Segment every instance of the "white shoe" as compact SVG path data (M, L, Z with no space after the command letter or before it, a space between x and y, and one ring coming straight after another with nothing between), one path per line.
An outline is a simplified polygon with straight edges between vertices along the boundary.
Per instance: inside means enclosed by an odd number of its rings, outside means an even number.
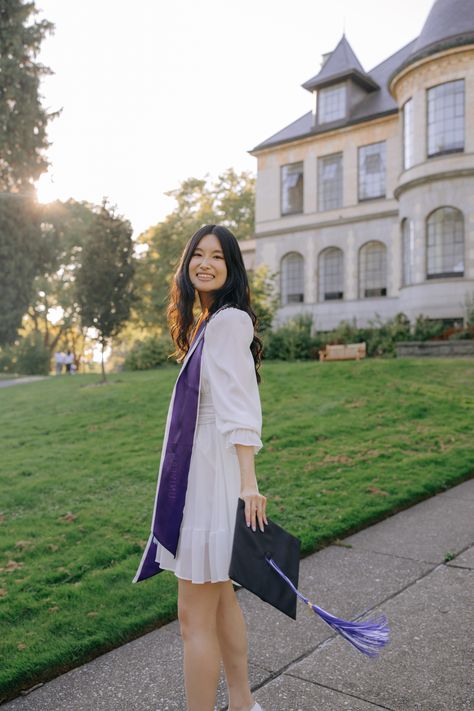
M264 711L264 709L257 703L255 703L255 704L251 709L250 711Z

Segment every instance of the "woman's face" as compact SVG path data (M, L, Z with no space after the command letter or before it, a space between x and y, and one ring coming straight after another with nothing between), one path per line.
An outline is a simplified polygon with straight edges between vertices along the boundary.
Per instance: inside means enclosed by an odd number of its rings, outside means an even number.
M227 269L223 251L217 236L209 234L203 237L196 247L191 257L189 264L189 276L193 286L198 290L203 305L210 306L210 292L219 289L224 285L227 278Z

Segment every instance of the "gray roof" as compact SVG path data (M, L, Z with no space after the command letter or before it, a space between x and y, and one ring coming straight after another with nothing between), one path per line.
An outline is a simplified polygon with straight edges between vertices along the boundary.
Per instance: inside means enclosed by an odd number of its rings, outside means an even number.
M308 112L269 138L259 144L252 150L254 151L278 144L300 139L306 136L320 134L335 128L353 124L398 111L397 104L389 93L387 81L392 72L412 53L416 40L414 40L367 73L379 85L380 89L370 93L360 103L356 105L347 119L337 123L331 123L329 127L323 126L313 127L312 111Z
M414 61L421 56L435 52L439 49L443 49L456 38L467 36L472 37L474 33L474 0L436 0L416 42L410 62Z
M326 86L340 79L351 76L356 81L364 86L369 90L373 90L378 88L371 78L367 75L344 34L340 41L336 47L322 67L318 74L313 77L301 86L311 91L318 87Z
M369 72L365 72L347 40L343 37L322 67L319 73L302 86L310 91L348 77L362 85L369 92L366 97L355 106L348 117L341 121L321 126L313 126L312 111L308 112L292 123L255 147L253 151L299 139L311 135L316 135L337 128L369 120L383 115L398 112L398 107L388 90L390 80L403 68L423 57L444 49L462 44L474 43L474 0L435 0L421 33L418 37Z

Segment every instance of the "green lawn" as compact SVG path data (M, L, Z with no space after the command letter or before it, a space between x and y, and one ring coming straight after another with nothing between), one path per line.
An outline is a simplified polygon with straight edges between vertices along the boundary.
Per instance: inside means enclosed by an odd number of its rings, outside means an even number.
M176 578L165 572L137 585L131 584L149 532L166 412L178 368L170 365L157 371L113 375L107 386L98 386L98 375L74 375L0 389L0 448L1 454L0 535L0 700L64 671L166 622L176 616ZM255 460L261 491L268 496L268 515L300 537L305 554L473 475L474 360L366 360L358 363L266 362L262 365L263 448Z

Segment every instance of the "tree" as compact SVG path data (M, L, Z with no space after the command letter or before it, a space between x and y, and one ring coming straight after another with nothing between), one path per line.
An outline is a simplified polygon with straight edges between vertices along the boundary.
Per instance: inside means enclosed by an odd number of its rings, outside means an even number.
M273 319L279 307L279 295L276 286L276 280L279 272L271 272L267 264L260 264L253 272L249 274L249 283L252 300L252 307L258 316L258 330L260 334L264 334L270 330Z
M0 194L0 345L12 344L15 339L23 317L31 301L33 294L33 281L40 268L41 256L41 233L39 229L39 217L37 208L28 196Z
M166 330L167 325L166 308L172 275L177 267L183 249L192 234L204 224L222 224L231 229L239 240L253 237L254 227L255 180L249 172L236 173L233 169L228 169L212 183L205 179L190 178L182 182L179 188L168 193L176 202L176 207L162 222L143 233L138 239L138 243L147 246L147 252L138 260L136 282L139 301L135 308L135 317L144 328L159 328Z
M25 330L29 327L42 336L44 345L51 354L62 344L64 348L71 347L78 362L84 345L85 329L81 332L79 310L75 290L75 277L81 262L83 248L89 238L91 227L96 217L97 207L86 202L79 202L71 199L66 202L57 201L48 205L42 206L41 224L43 239L44 266L41 274L37 276L33 285L35 291L23 323ZM79 344L79 353L74 347Z
M78 269L75 283L77 299L82 326L95 329L98 335L96 340L101 344L102 356L102 382L106 381L104 362L104 351L109 339L119 333L124 323L129 317L130 309L135 297L132 282L134 271L132 228L129 222L116 214L113 208L109 208L105 199L91 226L89 237L83 248L80 268Z
M24 2L20 0L0 0L0 191L13 192L33 192L33 184L47 168L47 161L43 153L49 145L46 134L48 120L54 117L58 113L47 113L41 104L39 90L41 77L52 72L34 60L46 35L53 30L53 24L45 20L33 21L33 17L37 14L34 2Z
M44 260L43 247L44 243L40 229L38 211L33 202L33 183L46 170L47 164L44 152L47 147L46 130L48 120L57 114L48 114L41 105L39 91L40 78L45 74L50 73L49 69L34 61L42 41L54 26L45 20L37 22L32 20L37 11L33 3L20 0L0 0L0 345L12 343L15 339L23 317L32 297L32 286L35 276L41 272Z

